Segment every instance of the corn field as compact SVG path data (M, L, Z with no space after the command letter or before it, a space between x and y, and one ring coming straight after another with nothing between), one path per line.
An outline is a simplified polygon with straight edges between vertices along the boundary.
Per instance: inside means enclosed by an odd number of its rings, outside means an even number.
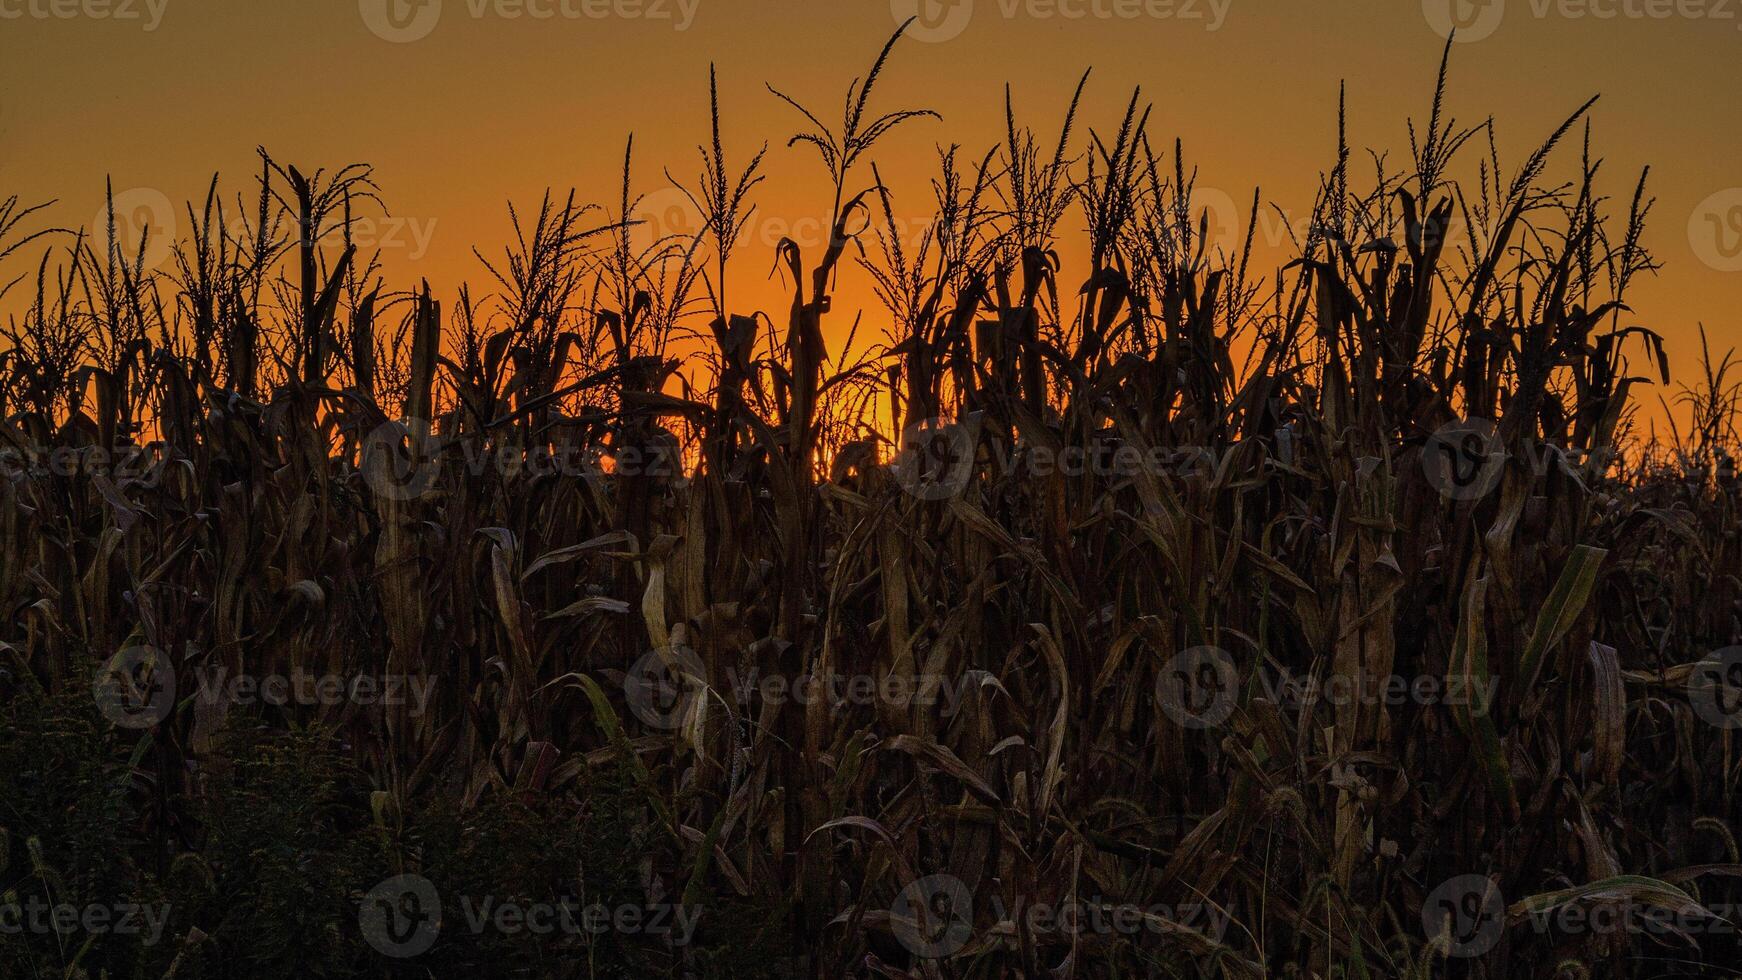
M704 220L698 235L646 238L631 215L664 181L626 149L622 185L516 212L506 250L479 250L485 289L394 288L348 229L387 195L366 165L306 173L268 155L239 195L214 182L159 272L114 229L49 230L15 197L0 212L7 296L0 501L0 975L24 978L319 977L1326 978L1735 976L1742 667L1742 487L1732 467L1738 381L1721 349L1671 364L1629 286L1653 272L1648 178L1604 173L1581 105L1524 160L1501 160L1492 122L1461 125L1443 107L1457 64L1427 73L1406 153L1365 155L1340 138L1290 262L1259 270L1250 226L1231 250L1211 234L1184 146L1162 140L1142 92L1130 96L1116 131L1078 125L1088 75L1059 119L1033 120L1006 96L1001 146L939 148L923 235L896 229L913 191L885 186L874 160L889 133L940 129L932 112L883 106L877 83L903 54L898 31L836 106L781 92L719 92L696 172L669 171ZM771 150L723 144L721 118L751 97L790 104L794 165L821 165L835 194L822 241L757 254L743 243ZM726 287L772 260L789 308L752 311ZM140 907L143 930L62 923L52 911ZM1690 425L1655 438L1639 422L1660 396ZM849 279L881 301L858 316L831 301Z

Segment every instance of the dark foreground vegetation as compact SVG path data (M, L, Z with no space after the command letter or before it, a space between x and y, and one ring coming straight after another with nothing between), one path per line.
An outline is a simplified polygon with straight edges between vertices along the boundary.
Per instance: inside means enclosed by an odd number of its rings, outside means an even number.
M1630 284L1652 272L1644 175L1609 192L1581 107L1526 160L1501 162L1488 124L1460 127L1441 107L1445 71L1401 161L1339 151L1287 267L1258 272L1247 234L1218 249L1179 146L1154 142L1148 104L1134 95L1116 131L1089 132L1069 113L1037 134L1014 106L1002 147L940 151L930 228L904 237L872 159L880 138L927 115L876 108L887 48L844 105L794 117L837 188L824 241L776 249L792 305L771 318L728 305L733 252L751 215L764 156L708 138L689 191L706 227L697 238L640 237L634 167L603 210L559 198L517 218L508 254L487 260L491 294L390 291L345 228L379 202L365 167L309 176L265 157L256 189L194 203L164 272L144 268L146 244L33 232L16 201L0 217L14 265L48 247L18 283L4 362L6 473L0 488L0 976L13 977L1409 977L1736 976L1738 883L1739 555L1733 382L1719 356L1679 396L1692 429L1651 441L1630 422L1641 393L1671 382L1661 343L1626 306ZM886 308L856 324L829 299L843 278L873 283ZM1069 274L1054 248L1062 233L1088 264Z

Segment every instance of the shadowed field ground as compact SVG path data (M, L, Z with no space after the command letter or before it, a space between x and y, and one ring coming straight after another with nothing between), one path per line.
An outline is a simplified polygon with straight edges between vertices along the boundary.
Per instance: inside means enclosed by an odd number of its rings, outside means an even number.
M1013 105L1003 146L940 150L930 227L903 235L872 159L878 138L922 113L877 104L886 48L839 106L792 97L798 132L836 188L830 235L761 252L737 248L764 172L761 148L721 146L718 97L699 172L677 173L702 234L652 239L631 222L643 185L632 156L597 210L565 194L515 216L509 248L484 254L487 290L389 289L346 230L380 195L366 166L308 175L264 155L257 185L192 202L170 274L144 272L146 243L41 231L16 199L0 210L0 245L24 307L7 330L0 527L0 972L7 977L1550 977L1735 976L1742 659L1733 361L1718 349L1671 364L1628 286L1651 271L1646 176L1605 173L1578 106L1528 159L1500 161L1487 128L1444 117L1444 67L1403 150L1330 159L1294 263L1255 269L1247 234L1222 248L1191 201L1196 174L1134 95L1116 132L1028 119ZM727 268L773 262L791 308L756 313L731 306ZM835 350L830 296L840 276L869 277L882 301ZM1665 443L1636 435L1631 412L1661 391L1694 425ZM1060 237L1078 242L1089 268L1060 268Z

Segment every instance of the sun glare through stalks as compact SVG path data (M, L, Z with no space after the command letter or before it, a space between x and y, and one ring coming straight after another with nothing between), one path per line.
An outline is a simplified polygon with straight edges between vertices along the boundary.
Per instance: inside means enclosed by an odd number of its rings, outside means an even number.
M1306 203L1216 192L1166 123L1172 91L1103 91L1086 71L1054 108L990 85L995 142L951 143L951 119L896 98L891 82L951 21L904 22L839 88L733 87L709 64L696 157L649 159L650 125L610 142L615 180L509 204L500 241L475 246L472 282L398 281L382 254L420 231L392 214L392 186L367 164L301 170L265 147L240 189L216 177L190 202L110 186L93 227L60 230L16 196L0 203L0 399L0 976L158 980L235 977L1349 978L1735 976L1742 704L1742 479L1734 468L1742 385L1722 324L1675 359L1638 287L1656 272L1652 172L1620 172L1600 155L1604 101L1566 103L1522 157L1502 154L1501 120L1452 117L1464 53L1451 36L1398 149L1359 149L1348 86L1323 121L1328 152ZM794 166L822 188L815 226L769 222L758 206ZM930 141L928 187L890 179L895 134ZM773 100L792 128L744 142L730 134L749 100ZM370 28L395 45L438 35L417 10Z

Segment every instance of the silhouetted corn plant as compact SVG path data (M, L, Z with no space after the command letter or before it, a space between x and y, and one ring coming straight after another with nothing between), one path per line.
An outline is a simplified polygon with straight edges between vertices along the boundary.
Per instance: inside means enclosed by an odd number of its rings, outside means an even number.
M4 448L22 457L58 449L77 466L12 468L0 482L0 697L6 758L75 757L121 844L94 858L87 826L50 827L64 785L33 770L0 775L0 890L82 887L192 888L168 944L147 951L104 940L74 957L23 938L0 961L80 976L227 976L225 955L288 971L302 944L330 975L396 975L329 906L367 887L361 873L425 873L455 887L565 887L703 904L703 934L688 947L628 936L578 947L447 935L433 957L545 977L673 974L904 977L1629 976L1647 956L1723 976L1733 942L1537 928L1541 915L1575 905L1702 914L1737 898L1735 734L1700 720L1690 685L1742 632L1733 357L1703 350L1704 374L1681 395L1693 427L1654 444L1629 416L1635 388L1669 378L1663 343L1625 306L1633 279L1652 270L1644 174L1616 217L1588 139L1569 163L1582 105L1506 178L1490 123L1461 128L1446 111L1447 62L1405 165L1358 180L1343 110L1336 153L1283 268L1257 272L1258 191L1242 238L1214 236L1180 141L1167 152L1140 92L1122 101L1117 131L1078 133L1086 74L1053 140L1024 129L1007 88L1001 146L940 148L927 229L910 240L873 154L896 128L932 112L870 110L897 31L829 127L789 96L830 179L825 244L774 248L792 300L780 324L729 288L768 159L764 147L730 170L713 73L693 235L639 239L631 143L605 209L549 193L485 269L493 293L392 290L350 234L358 207L380 205L368 167L309 175L262 156L257 197L227 209L214 180L167 275L143 267L144 242L51 248L6 335ZM148 645L186 681L204 670L435 680L429 705L238 705L183 695L158 725L124 738L95 717L90 680L117 650ZM1506 898L1483 956L1466 958L1423 925L1439 882L1482 875ZM901 897L944 879L975 899L953 950L924 956ZM1235 675L1216 725L1179 724L1166 695L1202 677L1180 658L1215 648ZM1071 934L1022 912L1082 900L1148 909L1137 931ZM947 682L946 701L781 693L802 677ZM1323 683L1383 683L1421 677L1478 693L1464 703L1336 699ZM1433 466L1469 462L1447 425L1491 421L1477 457L1488 492L1447 493ZM839 277L860 276L884 309L836 326ZM32 240L12 199L0 205L0 261ZM648 714L647 664L691 694ZM243 861L270 877L256 905L236 890ZM99 454L138 448L142 466L117 472ZM1486 144L1471 182L1453 168Z

